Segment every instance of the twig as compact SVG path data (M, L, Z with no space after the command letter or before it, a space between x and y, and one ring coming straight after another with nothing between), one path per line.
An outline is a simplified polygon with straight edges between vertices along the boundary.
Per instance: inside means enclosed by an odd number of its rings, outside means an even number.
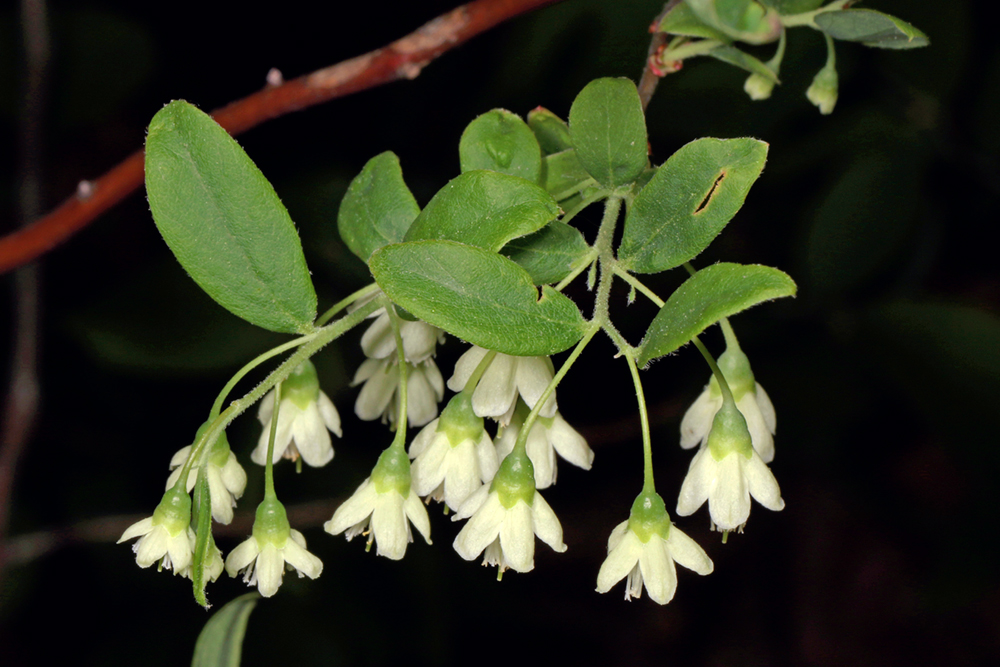
M4 540L8 526L15 473L18 462L35 424L40 392L37 370L39 351L39 266L23 266L15 273L14 290L14 325L10 379L0 429L0 545ZM46 97L46 73L49 57L49 43L45 0L21 0L21 19L26 68L25 87L20 113L19 214L21 224L26 224L38 215L41 208L43 121ZM3 556L0 552L0 574L5 566Z
M663 9L650 26L650 31L653 32L642 75L638 86L638 90L643 110L645 111L658 85L661 75L656 73L651 66L652 58L666 45L667 35L659 30L659 24L666 14L678 4L681 0L669 0L665 4Z
M340 97L402 79L414 79L433 59L511 18L562 0L476 0L437 17L414 32L382 48L278 85L270 85L247 97L230 104L212 113L216 120L234 136L268 120ZM143 178L143 158L140 150L96 180L81 182L76 193L57 208L28 227L0 239L0 274L31 261L68 238L140 186Z

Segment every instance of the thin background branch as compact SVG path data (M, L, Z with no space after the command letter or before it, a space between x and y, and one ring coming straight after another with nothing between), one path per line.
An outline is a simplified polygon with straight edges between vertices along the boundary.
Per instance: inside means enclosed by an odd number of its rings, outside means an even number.
M562 0L474 0L434 19L410 34L384 47L278 85L270 85L255 93L215 111L212 116L232 135L237 135L268 120L344 96L402 79L413 79L432 61L444 53L511 18ZM0 239L0 274L34 260L85 227L140 186L143 180L143 155L141 149L95 181L81 181L76 193L54 210L25 228Z

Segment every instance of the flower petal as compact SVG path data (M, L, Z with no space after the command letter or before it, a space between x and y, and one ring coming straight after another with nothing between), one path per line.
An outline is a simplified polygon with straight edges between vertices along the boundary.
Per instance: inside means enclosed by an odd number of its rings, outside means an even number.
M628 575L638 561L643 545L631 531L627 531L619 537L615 547L610 549L606 559L602 564L597 577L597 592L606 593L616 584ZM618 529L627 525L627 521L619 525L612 533L613 539Z
M118 544L149 533L153 528L153 517L147 517L128 527L118 541Z
M536 489L546 489L555 482L556 474L556 457L555 452L547 437L546 429L542 423L536 420L531 429L526 442L526 452L532 464Z
M259 593L264 597L271 597L276 593L282 582L284 569L284 560L280 551L272 544L266 544L261 550L256 562L256 576Z
M707 447L703 447L694 456L680 490L676 511L681 516L687 516L693 513L707 500L716 483L718 463L715 461Z
M377 547L377 554L395 560L402 560L411 537L403 508L403 498L396 490L391 490L384 493L378 493L371 519L371 527Z
M362 364L362 368L373 361L376 367L365 382L355 402L355 413L362 420L371 421L379 418L387 408L397 388L399 375L399 369L395 364L391 364L389 360L367 360ZM357 375L361 374L360 367Z
M497 417L506 413L515 402L517 395L517 388L515 380L516 358L498 353L482 377L473 393L472 401L474 413L480 417Z
M774 444L773 437L766 424L755 395L749 391L735 404L746 420L748 429L751 435L752 446L766 463L774 459Z
M533 532L544 542L557 552L561 553L566 551L567 547L563 542L563 531L560 523L554 512L541 495L536 491L534 496L531 510L533 526Z
M388 313L383 309L381 313L368 328L363 335L361 341L361 347L366 357L378 359L384 359L396 351L395 335L392 329Z
M336 535L367 518L372 514L378 494L374 485L370 483L370 478L366 478L363 483L359 486L352 496L338 507L330 521L324 522L324 530L331 534Z
M743 469L750 495L766 508L775 511L783 510L785 504L780 494L780 489L774 475L761 458L755 451L750 460L743 463Z
M701 575L710 574L714 569L714 564L703 549L691 538L674 525L670 529L666 543L670 556L679 564Z
M221 477L224 484L228 491L237 499L243 496L247 482L247 475L234 453L230 452L229 456L225 464L221 470Z
M640 552L639 564L645 587L651 599L660 604L667 604L674 596L676 589L676 572L674 563L667 550L665 542L657 535L652 535Z
M564 459L572 464L585 470L590 470L595 456L593 451L588 445L584 437L565 421L557 412L551 426L548 430L548 438L557 453Z
M289 539L286 543L282 550L283 560L293 566L299 573L307 576L311 579L315 579L322 573L323 567L322 561L317 557L309 552L294 539Z
M250 537L231 551L225 561L225 567L228 574L233 577L237 576L238 572L249 566L257 557L260 552L259 546L255 538Z
M534 534L532 516L532 510L523 500L519 500L508 510L499 530L500 543L505 558L511 568L519 572L527 572L533 569L534 543ZM536 491L536 503L538 498Z
M515 381L519 393L529 407L533 409L541 396L553 378L554 372L551 360L547 357L537 356L535 357L516 357ZM541 417L551 418L557 412L556 394L554 390L538 413Z
M739 452L732 452L719 462L717 468L718 474L715 486L709 497L709 510L711 519L720 531L737 529L746 522L750 512L750 494L743 474L742 462L747 460Z
M474 371L487 353L487 350L477 346L473 346L461 356L456 363L452 375L447 384L448 388L457 393L463 390L466 384Z
M479 503L479 507L455 538L453 545L458 554L466 560L474 560L482 553L484 549L498 537L501 525L507 512L500 503L496 493L488 493L488 488L484 486L465 503L457 517L463 513L470 504ZM487 492L483 494L485 502L479 499L480 492Z
M403 509L406 515L424 538L427 544L432 544L430 536L431 528L428 515L425 507L416 493L411 489L410 493L403 503Z
M776 434L776 413L772 403L768 395L760 384L756 383L755 387L756 399L766 425L772 435Z
M717 397L713 396L708 386L703 391L685 413L681 423L681 439L680 444L682 448L689 449L706 440L712 425L714 416L722 404L721 395Z
M317 400L317 404L320 415L326 428L338 436L342 438L341 420L339 414L333 402L325 393L321 391Z
M480 478L484 483L488 483L493 479L497 472L499 467L499 460L496 448L491 437L484 429L482 436L476 446L476 450L479 467Z
M292 436L305 463L313 467L322 467L331 461L334 456L330 435L320 414L318 404L310 403L299 415L292 425Z

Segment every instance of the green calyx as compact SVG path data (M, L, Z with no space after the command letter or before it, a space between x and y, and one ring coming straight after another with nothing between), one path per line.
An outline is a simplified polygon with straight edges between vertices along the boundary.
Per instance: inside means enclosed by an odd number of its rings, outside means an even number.
M490 491L496 491L502 505L507 509L512 509L521 499L531 507L536 492L534 478L533 465L524 450L515 448L503 461L491 484Z
M282 400L290 400L298 407L303 410L318 399L320 391L319 383L315 367L309 360L304 360L282 384Z
M751 437L745 419L733 402L726 399L714 418L712 427L708 437L708 446L711 454L716 461L721 461L732 453L737 453L748 459L752 457L753 450Z
M220 468L224 466L228 461L231 450L224 430L212 445L209 456L209 463ZM196 433L194 441L196 444L205 432L211 425L213 420L209 419L200 426Z
M176 485L170 489L166 491L153 513L153 525L163 525L171 535L175 536L187 528L191 520L191 499L187 492L183 489L183 485Z
M631 509L627 528L632 532L644 543L648 542L651 536L655 534L666 541L671 527L670 517L666 509L663 499L656 492L642 492L635 500Z
M286 511L282 503L273 497L266 497L258 506L252 531L253 536L260 546L271 544L278 548L283 548L290 535L290 525L288 521Z
M403 448L390 446L380 456L371 474L371 480L374 485L379 494L396 491L405 498L409 495L411 487L410 461Z
M747 392L755 392L756 385L754 376L747 357L738 347L729 346L723 354L718 358L717 363L725 378L736 401L740 400ZM710 390L713 396L721 396L721 391L717 379L713 376L710 381Z
M467 440L472 440L475 444L481 439L484 431L484 420L476 415L472 406L471 394L463 393L455 395L441 413L436 431L445 433L451 446L455 447Z

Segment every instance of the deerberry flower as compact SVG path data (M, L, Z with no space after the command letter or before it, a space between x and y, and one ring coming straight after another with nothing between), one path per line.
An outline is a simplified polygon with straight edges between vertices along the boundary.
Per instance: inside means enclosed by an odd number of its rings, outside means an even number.
M701 575L710 574L714 568L712 561L698 544L672 524L661 497L654 492L644 493L636 497L628 520L618 525L612 532L608 542L608 555L599 571L596 591L606 593L623 578L627 576L625 599L639 598L644 584L651 599L662 605L673 599L677 583L675 562Z
M444 338L444 331L422 321L412 321L401 319L399 326L406 361L413 363L423 362L435 354L437 344L442 343ZM365 356L371 359L396 358L396 341L388 313L383 308L373 314L376 318L363 335L360 342Z
M529 408L533 408L553 378L554 372L551 360L547 357L520 357L497 353L479 381L472 394L472 403L476 414L481 417L492 417L506 427L513 415L519 394ZM475 370L489 351L474 345L456 363L454 372L448 383L448 387L456 392L462 391ZM541 417L552 418L557 410L556 395L553 391L539 413Z
M246 473L231 450L224 431L213 445L207 461L206 472L208 476L213 518L221 524L228 524L232 521L234 508L237 500L243 495L247 481ZM170 489L176 484L191 450L190 445L177 451L170 461L170 469L173 471L168 478L166 488ZM200 466L194 464L189 472L185 489L190 493L196 484ZM208 426L208 421L197 431L196 442Z
M366 359L361 365L355 375L352 386L364 383L355 404L355 412L360 419L369 421L381 418L384 424L387 420L395 425L398 408L396 397L399 383L399 368L394 358L380 359ZM437 404L444 397L444 381L433 359L427 358L424 362L409 365L407 389L407 413L408 423L413 426L423 426L438 416Z
M526 452L533 466L536 489L544 489L555 483L557 475L557 454L572 464L585 470L590 470L595 455L583 437L564 420L557 411L552 417L537 417L526 440ZM524 402L519 401L511 422L502 431L496 442L497 456L501 459L512 451L523 423L528 414L528 409Z
M334 405L327 395L320 390L315 367L307 359L282 383L281 398L272 462L277 463L283 457L295 461L300 455L306 464L315 467L325 466L333 457L334 452L328 431L335 433L338 437L342 436L340 417ZM258 443L250 458L259 465L265 465L270 434L270 423L274 408L274 392L273 388L261 401L258 417L263 427Z
M469 497L452 520L469 519L454 541L454 547L461 557L467 560L473 560L485 552L483 565L495 565L499 568L498 577L509 567L519 572L528 572L534 568L534 535L558 552L566 551L561 524L551 508L535 488L531 461L523 451L516 449L504 459L490 486L483 486Z
M773 435L776 429L776 414L771 401L761 385L756 382L746 356L738 346L732 345L718 358L718 364L733 394L737 407L747 422L753 446L765 463L771 463L775 453ZM713 375L708 385L686 412L681 423L681 448L688 449L706 442L715 416L723 404L723 396L717 380Z
M141 568L146 568L159 561L162 568L173 569L174 573L184 575L190 566L196 537L190 527L191 513L191 498L181 487L173 487L165 493L152 516L135 523L125 530L118 544L137 537L140 539L133 546L137 563Z
M333 536L343 532L349 541L359 534L367 535L369 549L373 539L377 546L377 554L395 560L403 559L408 543L413 541L409 521L413 524L423 536L427 543L431 544L429 519L425 507L412 487L409 459L401 446L392 445L381 454L370 477L364 481L350 498L339 506L331 519L324 524L324 529Z
M225 569L234 578L240 571L244 572L243 580L250 586L256 585L262 597L272 597L282 584L285 568L296 570L300 577L307 576L312 579L319 577L323 568L322 561L307 550L304 536L298 531L290 528L284 506L275 497L265 497L257 509L251 537L236 547L226 559Z
M750 514L751 496L768 509L778 511L785 508L777 482L762 458L753 447L745 419L732 401L724 401L722 408L716 413L706 444L695 454L681 488L676 511L681 516L689 516L707 500L713 528L722 531L741 529Z
M413 460L411 468L412 487L418 496L429 496L438 501L444 500L448 507L457 511L464 501L484 484L492 480L498 469L497 451L484 427L482 418L475 415L468 394L460 393L453 397L439 418L426 425L410 444L409 455Z

